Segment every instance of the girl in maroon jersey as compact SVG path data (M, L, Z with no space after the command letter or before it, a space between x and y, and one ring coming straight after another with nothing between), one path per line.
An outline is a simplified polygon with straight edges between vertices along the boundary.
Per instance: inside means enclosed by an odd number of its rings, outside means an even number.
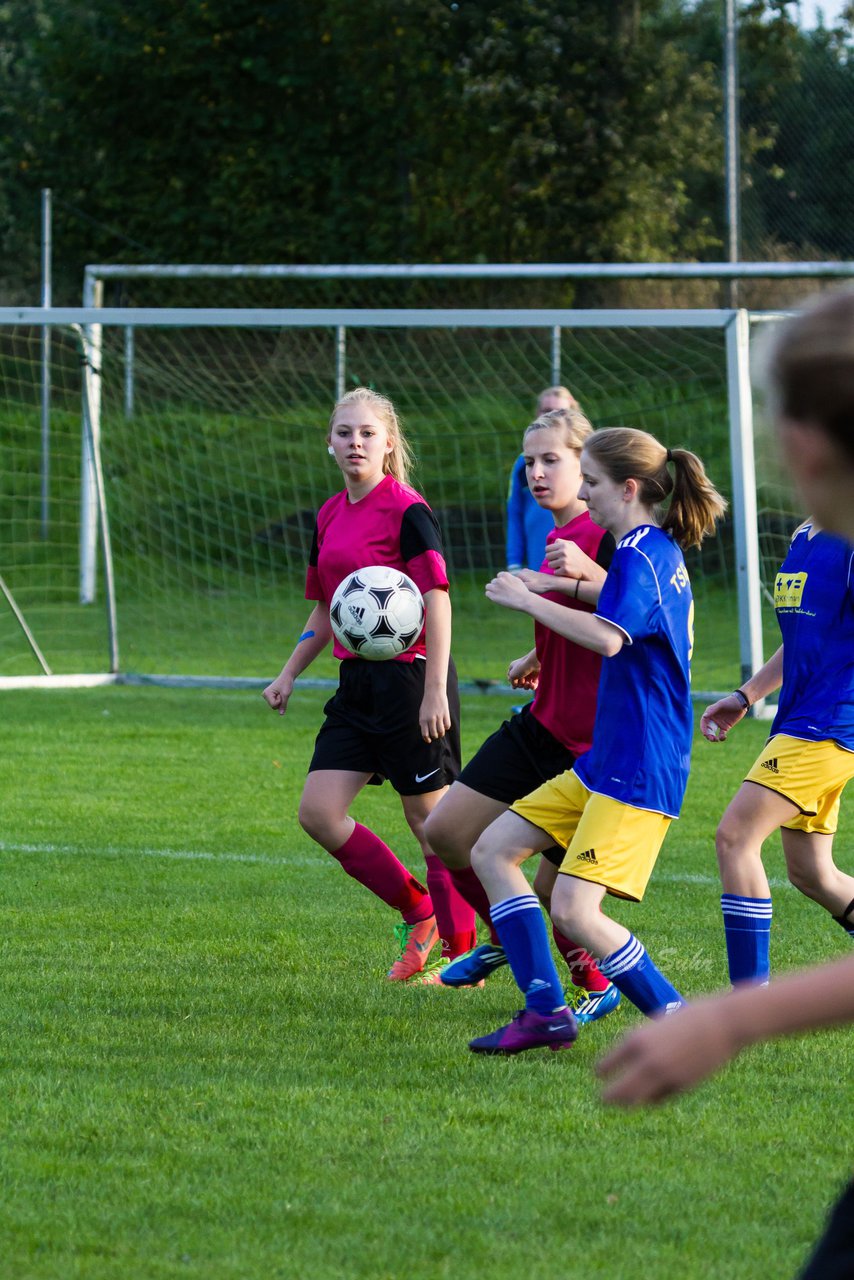
M398 981L422 976L434 945L441 936L443 957L448 960L468 950L476 940L474 911L456 892L447 869L426 843L425 819L459 772L459 701L456 674L450 655L451 615L447 576L437 521L422 497L406 483L412 458L391 401L364 387L346 394L336 405L329 424L328 447L344 477L345 487L319 510L307 573L306 599L317 601L294 649L278 677L262 693L270 708L284 715L296 679L333 638L328 607L336 587L351 571L374 564L400 569L413 579L424 596L426 617L423 633L409 651L389 661L371 662L354 656L334 639L333 654L341 660L338 690L326 705L300 804L299 820L304 830L339 861L346 872L400 913L399 954L387 976ZM386 779L400 795L404 815L427 860L427 888L420 884L379 837L351 817L348 810L363 787Z
M450 868L456 885L490 928L491 939L444 969L441 982L447 986L470 985L507 962L491 924L488 898L471 866L471 849L487 826L513 803L544 782L570 768L591 743L601 657L570 642L544 626L535 623L535 649L511 663L507 674L513 687L536 690L534 699L486 740L427 822L428 840ZM553 514L555 528L547 535L545 559L539 572L525 569L517 574L532 591L571 608L590 612L595 605L614 549L614 538L592 522L585 503L577 499L581 483L580 454L593 426L577 408L560 408L539 416L526 430L522 445L528 483L534 499ZM567 962L578 993L574 1011L581 1022L590 1022L612 1011L620 1001L619 991L602 975L590 954L554 929L555 943ZM564 850L546 850L535 879L535 890L547 907Z

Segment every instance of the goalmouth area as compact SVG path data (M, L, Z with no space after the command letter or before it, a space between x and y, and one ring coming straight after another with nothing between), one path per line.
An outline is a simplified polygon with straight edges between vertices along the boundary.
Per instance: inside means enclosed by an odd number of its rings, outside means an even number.
M694 687L698 694L729 688L761 664L770 643L770 588L789 535L802 516L779 466L752 383L755 340L780 314L739 308L591 309L511 306L513 297L559 298L590 279L675 282L707 290L742 280L822 280L854 274L854 263L676 264L428 266L100 265L87 267L82 308L0 308L0 382L6 423L7 461L0 495L0 686L109 682L263 683L273 673L284 638L299 634L304 617L303 578L315 511L339 482L323 441L332 404L349 386L368 384L392 396L418 459L414 480L440 518L452 579L457 667L469 687L495 688L526 632L483 599L483 584L504 565L505 503L509 474L540 388L565 381L596 426L627 425L649 430L668 446L694 449L731 505L718 536L687 558L697 605ZM429 305L372 307L339 305L368 295ZM498 306L434 305L454 298L501 298ZM312 669L312 679L331 680L335 665L323 656ZM267 306L283 297L337 305ZM184 305L233 298L239 306Z

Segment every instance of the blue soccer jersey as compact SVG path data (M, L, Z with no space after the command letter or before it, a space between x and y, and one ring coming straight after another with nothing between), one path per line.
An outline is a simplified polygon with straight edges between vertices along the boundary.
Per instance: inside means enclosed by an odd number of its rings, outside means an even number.
M778 708L770 733L810 740L833 740L843 748L854 751L854 557L854 547L842 539L822 531L813 533L812 524L806 524L795 533L785 560L775 580L775 607L783 641L783 679Z
M693 641L693 597L682 553L671 536L652 525L642 525L619 541L595 613L622 631L626 640L619 653L603 660L592 749L576 762L575 771L586 787L631 806L678 817L688 778L693 730L693 718L690 694L690 660Z

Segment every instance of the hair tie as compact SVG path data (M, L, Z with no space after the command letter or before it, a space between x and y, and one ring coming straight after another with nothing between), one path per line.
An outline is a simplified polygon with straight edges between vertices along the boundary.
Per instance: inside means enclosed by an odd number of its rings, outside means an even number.
M673 456L671 450L668 448L666 451L666 462L669 463L673 461Z

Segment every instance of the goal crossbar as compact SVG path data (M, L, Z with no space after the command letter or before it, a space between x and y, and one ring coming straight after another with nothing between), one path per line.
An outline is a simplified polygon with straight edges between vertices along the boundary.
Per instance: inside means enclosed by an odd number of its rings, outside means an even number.
M416 309L304 308L151 308L79 307L70 308L0 307L0 325L29 325L40 327L82 325L100 325L130 328L140 327L223 328L229 327L286 328L460 328L525 329L542 328L680 328L723 329L735 319L735 309L615 309L611 310L422 308Z
M84 297L93 290L96 281L106 279L196 278L225 279L393 279L402 280L425 279L526 279L643 279L647 280L841 278L854 276L854 262L824 261L800 262L693 262L621 263L388 264L90 264L85 267Z

